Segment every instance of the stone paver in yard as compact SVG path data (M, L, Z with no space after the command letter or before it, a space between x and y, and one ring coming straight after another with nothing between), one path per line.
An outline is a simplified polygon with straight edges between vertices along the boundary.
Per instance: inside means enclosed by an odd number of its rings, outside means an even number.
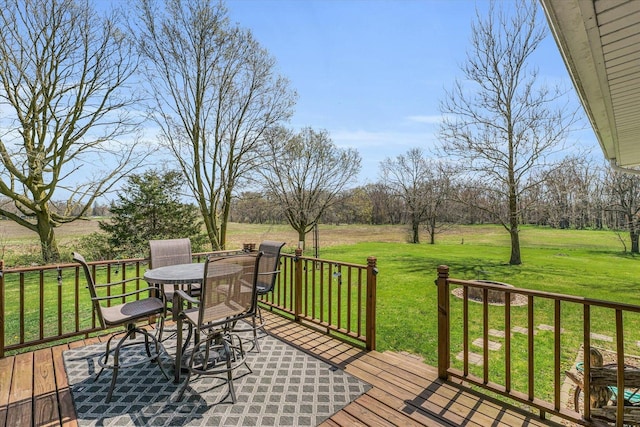
M489 350L498 350L501 348L502 344L498 342L488 340L488 346ZM472 342L472 345L482 348L483 346L483 340L482 338L478 338Z
M468 356L469 363L476 365L482 365L483 361L483 356L475 353L470 352L469 351ZM461 352L457 354L456 359L462 361L464 360L464 352Z
M554 326L544 324L540 324L538 327L538 329L546 331L551 331L552 333L555 329ZM564 328L560 328L560 332L564 334L565 330Z
M505 334L506 335L504 331L502 331L494 329L489 329L488 334L491 336L499 338L505 338Z
M512 332L517 333L526 334L524 335L528 334L528 328L526 328L518 326L514 326L513 328L512 326ZM533 334L535 335L537 334L537 330L534 330Z
M613 342L613 338L610 336L602 334L595 333L591 333L590 336L592 339L597 340L609 342Z

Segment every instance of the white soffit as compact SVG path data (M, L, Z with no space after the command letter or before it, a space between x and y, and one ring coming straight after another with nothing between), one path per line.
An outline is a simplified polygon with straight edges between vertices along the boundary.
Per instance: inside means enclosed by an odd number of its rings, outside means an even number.
M640 165L640 0L540 0L547 17L549 25L606 158L623 167Z

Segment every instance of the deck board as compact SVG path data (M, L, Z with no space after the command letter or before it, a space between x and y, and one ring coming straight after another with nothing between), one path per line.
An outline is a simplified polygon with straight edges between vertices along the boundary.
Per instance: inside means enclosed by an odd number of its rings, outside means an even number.
M8 400L6 426L29 426L33 424L32 410L33 388L33 357L34 353L23 353L16 356L13 365L13 378L11 383L9 401Z
M0 427L4 427L6 425L7 409L10 393L11 382L13 373L14 356L8 356L0 359Z
M60 425L67 427L77 427L77 421L70 388L69 387L68 380L64 366L63 358L62 354L65 350L69 349L69 345L60 345L52 348L52 355L57 389L58 387L58 396L60 416Z
M436 369L425 364L414 356L392 352L365 351L310 328L269 312L264 312L268 332L278 338L326 361L371 384L371 389L320 425L324 427L353 426L459 426L471 427L498 426L560 426L561 424L543 420L534 415L472 391L453 382L444 382L438 379ZM65 350L105 341L106 336L69 343L0 359L0 426L54 426L77 427L77 421L62 355Z
M55 426L59 424L60 417L56 391L55 370L51 348L48 348L39 350L34 353L33 379L33 405L34 423L38 426Z

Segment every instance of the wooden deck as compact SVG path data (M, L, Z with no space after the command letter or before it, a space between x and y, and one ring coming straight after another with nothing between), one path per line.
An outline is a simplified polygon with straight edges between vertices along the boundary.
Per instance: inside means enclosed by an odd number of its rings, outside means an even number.
M540 419L536 416L500 402L451 382L443 382L437 379L436 369L411 356L390 352L364 351L273 314L267 314L268 331L281 339L338 366L373 386L369 391L324 422L322 426L387 426L391 425L410 426L558 426L562 424ZM77 422L62 358L63 350L96 342L101 338L94 338L0 359L0 426L76 426Z

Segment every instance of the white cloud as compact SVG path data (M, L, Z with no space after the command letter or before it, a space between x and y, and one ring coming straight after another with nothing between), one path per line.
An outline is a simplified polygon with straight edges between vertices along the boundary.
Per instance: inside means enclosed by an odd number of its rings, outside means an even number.
M420 123L433 124L437 124L441 122L443 117L442 115L415 115L413 116L408 116L407 119L408 120L412 122Z
M360 130L340 130L330 132L331 138L335 144L341 147L350 147L360 149L382 148L386 151L394 151L405 150L409 147L431 145L436 139L432 133L428 132L379 132Z
M360 184L374 182L378 179L379 165L385 158L392 158L406 153L409 149L418 147L427 150L435 147L437 143L437 136L432 132L404 132L400 131L388 132L380 132L361 130L340 130L336 131L329 131L332 141L340 148L354 148L358 150L362 158L362 169L358 180Z

